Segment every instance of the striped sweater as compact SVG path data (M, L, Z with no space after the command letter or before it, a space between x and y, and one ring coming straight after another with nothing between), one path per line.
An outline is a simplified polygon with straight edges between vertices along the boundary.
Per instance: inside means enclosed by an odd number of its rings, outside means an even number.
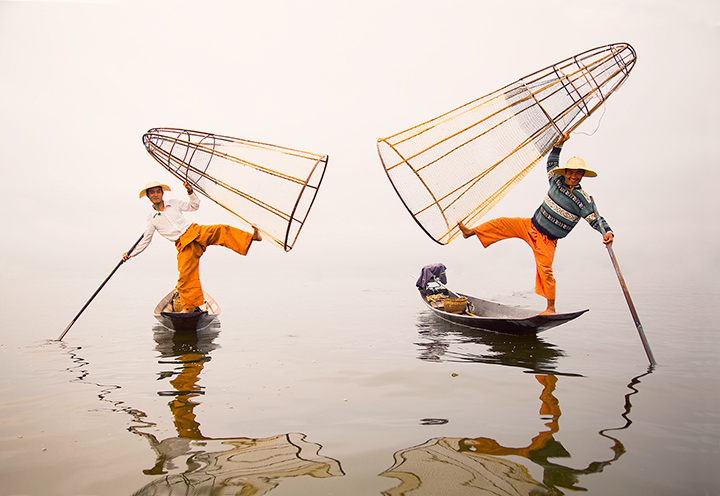
M550 171L558 166L561 148L555 146L548 156L547 167L550 188L544 201L532 217L533 224L537 230L551 239L559 239L568 235L582 217L595 229L601 233L600 221L606 230L611 232L611 228L603 217L598 218L593 211L590 197L579 185L571 189L564 183L564 177Z

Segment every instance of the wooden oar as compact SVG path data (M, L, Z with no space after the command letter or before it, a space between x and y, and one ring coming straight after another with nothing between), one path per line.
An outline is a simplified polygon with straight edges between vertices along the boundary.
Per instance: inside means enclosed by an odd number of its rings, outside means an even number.
M605 244L614 267L626 300L633 318L641 340L651 367L657 365L644 332L639 318L626 285L613 250L611 244ZM606 232L595 204L594 199L590 196L593 210L598 219L598 220L602 234L605 236Z
M61 341L75 322L95 297L123 263L125 261L121 259L120 261L95 292L85 304L75 317L70 323L64 331L57 340ZM144 235L143 233L138 239L127 253L130 254L134 250L137 245L142 239Z

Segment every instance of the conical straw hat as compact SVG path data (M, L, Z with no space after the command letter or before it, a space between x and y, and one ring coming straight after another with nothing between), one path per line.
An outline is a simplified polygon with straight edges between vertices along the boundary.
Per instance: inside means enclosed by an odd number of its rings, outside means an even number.
M584 160L578 157L571 157L566 163L565 167L552 169L553 173L564 176L567 169L579 169L584 171L584 177L596 177L597 173L587 167Z
M145 187L143 188L139 194L139 198L146 196L147 192L148 189L156 187L162 187L163 192L164 191L171 191L170 187L168 185L162 184L156 181L152 181L147 183Z

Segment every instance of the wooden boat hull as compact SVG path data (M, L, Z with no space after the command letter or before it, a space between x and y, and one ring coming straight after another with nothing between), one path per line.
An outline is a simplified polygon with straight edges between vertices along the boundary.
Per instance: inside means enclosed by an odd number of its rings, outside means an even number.
M157 304L153 312L153 316L165 327L176 332L194 332L207 327L216 320L220 313L220 307L215 301L207 292L203 292L205 300L203 307L203 311L186 313L177 312L173 312L172 301L175 290L173 289Z
M451 293L445 288L428 290L419 289L423 301L429 309L442 319L462 326L504 334L519 335L533 335L573 320L589 310L587 309L569 313L562 313L551 315L541 315L536 311L509 306L454 292L451 296L459 296L467 298L469 311L462 313L452 313L444 311L437 303L442 300L442 296L449 297Z

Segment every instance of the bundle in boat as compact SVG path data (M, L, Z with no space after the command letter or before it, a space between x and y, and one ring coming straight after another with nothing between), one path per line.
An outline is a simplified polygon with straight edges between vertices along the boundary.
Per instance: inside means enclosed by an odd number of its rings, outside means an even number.
M326 156L273 145L202 132L171 128L153 128L143 136L143 142L148 152L165 168L182 181L189 181L194 189L223 207L249 226L254 224L265 234L264 238L270 240L287 251L291 250L305 222L320 186L328 160Z
M563 134L571 132L593 113L628 77L636 61L635 50L628 44L620 43L600 47L587 51L536 72L498 90L417 126L378 141L378 151L385 170L395 190L414 219L431 238L442 245L459 236L458 221L473 224L489 210L522 179Z

